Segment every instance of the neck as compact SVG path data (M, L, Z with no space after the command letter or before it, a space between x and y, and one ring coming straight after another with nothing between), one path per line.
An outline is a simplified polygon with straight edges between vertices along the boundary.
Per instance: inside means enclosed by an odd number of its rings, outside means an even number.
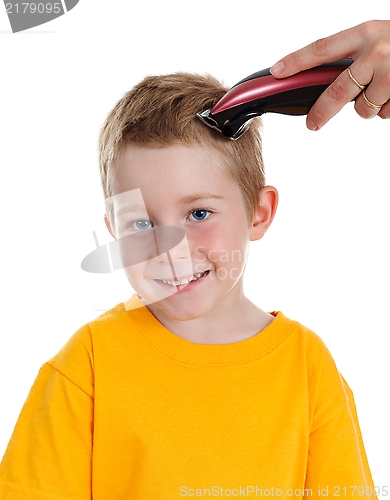
M162 309L155 304L147 304L149 310L164 327L180 337L191 342L206 344L220 344L236 342L244 340L257 334L269 324L275 317L262 310L254 304L244 295L243 291L242 282L237 282L234 288L209 311L205 315L185 320L179 320L170 316Z

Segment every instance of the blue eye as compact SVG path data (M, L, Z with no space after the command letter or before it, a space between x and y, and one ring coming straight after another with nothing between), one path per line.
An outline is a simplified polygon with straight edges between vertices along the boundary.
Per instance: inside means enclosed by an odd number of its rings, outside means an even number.
M147 225L148 224L150 224L150 221L146 219L139 219L141 220L136 220L129 223L129 227L133 228L131 229L136 229L141 231L149 228ZM135 227L132 226L135 225ZM139 225L137 224L140 223ZM145 224L146 222L146 225Z
M212 212L202 209L197 209L193 211L188 215L196 214L195 219L197 221L201 221L206 219L208 217L204 217L204 215Z
M146 219L140 219L136 220L133 220L126 225L133 230L138 232L143 231L150 229L153 225L150 220ZM206 220L210 215L214 213L213 211L207 210L200 208L196 208L198 209L193 210L189 213L187 217L194 214L194 222L200 222Z

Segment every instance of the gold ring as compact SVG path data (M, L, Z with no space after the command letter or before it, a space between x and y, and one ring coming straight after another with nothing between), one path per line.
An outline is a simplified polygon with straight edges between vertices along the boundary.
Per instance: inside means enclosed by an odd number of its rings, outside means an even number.
M366 86L364 85L362 85L354 78L352 74L351 73L350 68L349 66L347 70L349 75L349 76L354 83L356 85L362 90L364 90Z
M368 106L374 109L381 109L383 105L377 105L368 100L368 99L365 94L364 89L362 93L364 99Z

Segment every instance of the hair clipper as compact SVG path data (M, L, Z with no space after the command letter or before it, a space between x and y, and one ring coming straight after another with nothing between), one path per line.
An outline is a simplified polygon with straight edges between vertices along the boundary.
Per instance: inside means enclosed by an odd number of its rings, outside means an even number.
M235 140L242 136L248 129L252 119L265 113L269 112L290 115L306 115L314 103L327 87L345 70L353 63L353 59L347 58L327 64L321 65L282 79L277 79L273 77L268 68L250 75L237 83L211 108L197 113L198 118L208 126L217 130L230 139Z

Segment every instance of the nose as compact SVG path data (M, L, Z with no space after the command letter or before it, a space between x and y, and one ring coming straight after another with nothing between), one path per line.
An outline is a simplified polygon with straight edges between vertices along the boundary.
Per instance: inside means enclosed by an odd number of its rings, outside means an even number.
M155 258L159 263L170 265L174 264L177 262L187 260L191 261L191 254L186 234L184 231L184 236L180 242L175 246L164 253L162 253Z
M153 277L172 279L175 277L179 279L193 275L193 267L191 247L185 229L185 225L179 222L176 212L167 213L166 209L159 212L155 209L151 218L154 224L154 230L150 231L145 231L146 234L151 234L157 229L163 232L167 228L175 229L182 236L170 245L166 245L163 252L159 239L152 244L157 250L154 256L149 259L147 274ZM166 205L169 206L168 202Z
M165 279L182 279L190 276L194 273L190 247L186 234L184 232L184 236L182 239L176 246L172 247L164 253L162 253L153 259L154 263L152 274L159 277L165 277Z
M122 264L118 267L128 267L132 265L156 259L167 253L181 242L185 236L184 230L176 226L156 226L153 229L123 236L113 243L117 243L116 254L117 260Z

